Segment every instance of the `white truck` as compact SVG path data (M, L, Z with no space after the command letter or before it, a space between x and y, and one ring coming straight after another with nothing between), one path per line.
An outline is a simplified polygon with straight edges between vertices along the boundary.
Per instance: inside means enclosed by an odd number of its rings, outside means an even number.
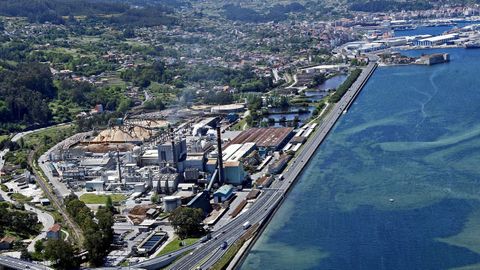
M246 221L242 226L244 230L248 229L251 225L249 221Z

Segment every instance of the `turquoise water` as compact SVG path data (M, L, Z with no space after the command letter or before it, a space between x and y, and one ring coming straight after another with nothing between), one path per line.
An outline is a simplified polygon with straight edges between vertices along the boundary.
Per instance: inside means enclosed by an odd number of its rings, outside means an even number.
M378 68L348 113L342 117L307 167L300 179L247 257L241 269L480 269L480 50L449 49L452 62L434 66L403 66ZM416 51L408 54L422 54L430 51Z

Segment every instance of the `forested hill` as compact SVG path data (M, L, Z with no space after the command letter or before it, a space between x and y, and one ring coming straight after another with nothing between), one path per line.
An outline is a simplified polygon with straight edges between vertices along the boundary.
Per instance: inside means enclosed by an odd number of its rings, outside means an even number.
M124 12L128 9L127 5L120 3L116 3L104 1L84 0L0 0L0 14L7 16L21 16L28 17L35 16L40 13L52 13L60 16L77 15L86 15L102 13L105 14L119 13Z
M0 16L21 17L27 17L30 22L41 22L39 23L49 22L57 24L64 24L66 16L80 16L117 15L104 20L108 22L120 24L136 24L136 26L143 26L171 24L175 22L174 18L167 15L173 13L173 9L170 6L157 4L154 2L147 8L135 8L130 5L128 1L98 0L0 0Z
M52 75L47 65L33 63L21 64L17 66L2 67L0 70L0 117L3 123L29 123L44 124L50 122L52 115L48 106L48 101L54 98L56 94L56 90L53 84Z

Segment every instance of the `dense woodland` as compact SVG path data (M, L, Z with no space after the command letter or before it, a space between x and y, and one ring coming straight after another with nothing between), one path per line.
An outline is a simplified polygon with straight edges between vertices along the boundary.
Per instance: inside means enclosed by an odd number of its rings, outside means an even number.
M0 67L0 120L1 118L0 129L6 132L36 126L42 126L60 121L60 122L71 121L72 117L69 109L72 105L90 108L97 104L103 104L107 110L115 111L116 110L124 112L131 106L131 100L125 97L122 90L117 87L111 87L97 88L88 83L65 80L54 81L50 70L47 65L34 62L32 63L21 63L15 66L3 63ZM53 121L54 114L48 104L54 101L63 104L62 109L56 111L57 120Z
M69 214L81 228L84 234L84 242L83 244L85 248L89 253L88 261L95 266L102 265L104 257L107 255L110 250L110 246L113 240L113 229L112 227L114 222L113 217L115 210L113 206L111 198L109 196L106 206L99 208L95 215L92 212L86 205L75 196L70 196L65 199L66 208Z
M48 107L48 101L54 98L56 94L56 89L53 84L52 75L48 67L44 65L36 63L22 64L16 66L10 66L4 65L0 72L0 116L3 125L7 122L14 123L45 124L49 122L52 118L52 114Z
M4 203L0 203L0 238L6 234L14 232L18 236L27 238L40 232L41 225L38 221L36 214L19 209L15 208L12 204Z
M69 16L92 16L110 14L114 14L119 15L105 18L101 17L106 22L123 25L141 26L164 25L174 24L177 21L171 16L166 15L173 13L173 9L165 5L157 4L141 9L133 8L124 1L90 0L0 0L0 16L23 17L27 17L30 22L41 22L39 23L49 22L57 24L65 24L66 20L62 17ZM175 1L170 1L170 6L175 6Z
M227 19L232 20L247 22L257 23L261 22L278 21L282 21L287 19L289 13L294 12L300 12L306 9L305 7L299 3L295 2L287 5L276 5L271 8L264 14L258 12L254 10L249 8L245 8L238 5L228 4L223 7L225 15Z

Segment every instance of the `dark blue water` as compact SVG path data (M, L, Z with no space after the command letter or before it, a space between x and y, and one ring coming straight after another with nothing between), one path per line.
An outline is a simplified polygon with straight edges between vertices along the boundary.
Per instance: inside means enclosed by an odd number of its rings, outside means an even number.
M417 28L413 30L400 31L396 31L395 30L394 35L398 37L403 36L426 35L427 34L435 36L438 35L442 35L442 34L455 28L461 28L471 24L473 23L458 23L457 25L453 26L448 26L428 27L422 26Z
M432 66L403 66L378 68L348 113L343 116L317 152L290 194L247 257L242 269L468 269L480 269L480 50L449 49L441 52L449 52L452 57L451 63ZM420 54L430 51L408 52Z

